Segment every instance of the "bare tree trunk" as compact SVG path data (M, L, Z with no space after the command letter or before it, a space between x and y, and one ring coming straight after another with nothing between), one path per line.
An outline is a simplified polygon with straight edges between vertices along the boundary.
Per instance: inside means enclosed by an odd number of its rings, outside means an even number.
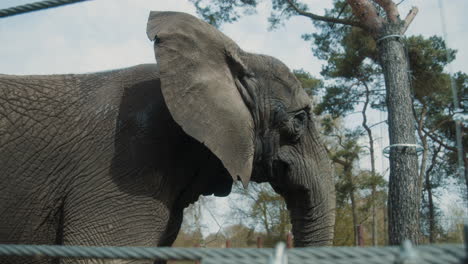
M389 244L388 237L389 237L388 234L388 209L386 208L385 207L383 211L384 223L384 245L388 245Z
M428 194L429 217L429 240L430 244L435 243L435 215L433 199L431 183L430 182L430 177L428 173L426 176L426 186Z
M371 195L372 225L372 245L375 246L377 245L377 223L376 200L376 184L375 179L376 175L375 162L374 141L371 129L367 124L367 117L366 112L370 99L370 90L366 83L363 81L364 88L365 86L366 91L365 93L366 97L364 105L362 112L363 120L362 124L366 131L368 136L369 141L369 145L371 164L372 186Z
M466 188L466 192L465 201L468 202L468 158L466 150L465 150L462 145L461 153L462 151L462 159L464 167L459 169L464 170L464 172L460 172L460 174L463 173L465 178ZM422 131L430 138L434 141L443 146L444 148L453 152L458 153L459 151L458 144L455 148L454 146L449 146L436 136L431 134L430 132L426 131ZM464 127L462 125L461 128L463 132Z
M423 104L420 115L419 120L416 112L413 107L413 113L415 118L417 122L417 133L422 145L423 149L419 171L418 181L419 185L418 189L422 191L423 185L423 178L425 181L425 186L428 193L429 211L429 237L430 243L433 243L433 232L434 228L433 224L433 209L432 190L430 180L430 173L434 166L435 162L434 155L429 169L426 170L429 148L428 149L427 135L423 134L424 122L427 112L427 106L423 101ZM422 195L420 199L423 199Z
M425 173L425 185L427 192L428 197L429 215L429 241L431 244L436 242L435 241L436 224L435 213L435 209L433 199L433 197L431 179L430 175L437 161L437 157L440 151L442 146L440 144L437 149L434 152L431 159L431 164Z
M348 164L344 168L344 172L347 178L350 188L349 192L351 203L352 216L353 222L354 242L354 246L357 246L359 240L357 228L358 222L357 209L354 189L355 189L354 183L352 177L352 166Z
M355 199L354 190L352 190L350 191L350 195L352 214L353 222L354 240L354 246L357 246L358 244L359 238L357 229L358 223L357 225L358 221L357 212Z
M416 151L414 147L401 147L395 146L390 148L390 162L389 195L388 207L389 213L389 241L391 245L400 245L404 240L409 239L414 243L418 244L419 240L419 213L420 195L418 175L418 160ZM410 93L410 83L408 71L409 70L403 40L397 37L388 37L378 42L380 61L384 73L386 85L390 143L391 145L400 144L416 144L414 124L415 124L412 112L412 103ZM399 35L401 30L399 25L387 24L385 32L382 36Z
M269 225L268 218L268 211L267 213L268 208L263 204L261 204L261 210L263 218L263 224L267 234L268 239L269 238L271 238L272 233Z
M413 109L414 116L417 121L417 133L421 141L423 149L423 151L421 159L421 163L419 173L419 189L422 190L422 183L425 176L428 154L428 148L427 135L424 135L423 131L424 123L425 118L427 113L427 107L425 103L421 111L421 116L418 121L417 118L415 110Z
M463 154L464 168L464 172L466 187L466 200L468 203L468 156L466 150L463 149ZM468 205L467 206L468 208Z
M360 27L370 34L377 40L378 52L385 79L387 98L390 144L415 144L414 120L411 107L410 86L407 58L401 36L407 29L418 13L418 9L414 6L405 18L401 21L397 4L391 0L345 0L351 8L354 15L354 19L340 19L317 15L301 9L291 0L287 0L290 6L300 15L316 20ZM419 236L419 214L420 192L418 180L418 161L414 147L392 147L390 153L390 169L388 206L389 218L389 242L393 245L402 243L406 238L417 244ZM376 9L376 4L384 11L384 15ZM466 174L466 181L468 189L468 174Z
M354 15L360 22L363 28L373 36L377 43L380 62L384 75L386 87L390 144L415 144L414 119L412 113L412 103L410 93L409 69L402 36L418 12L417 8L413 7L404 20L401 20L396 4L391 0L345 0L351 7ZM390 150L390 167L388 208L389 216L389 242L393 245L402 243L406 238L417 244L419 236L419 211L420 193L418 181L417 156L414 147L399 147L393 146ZM376 8L375 3L385 11L385 16L381 16Z

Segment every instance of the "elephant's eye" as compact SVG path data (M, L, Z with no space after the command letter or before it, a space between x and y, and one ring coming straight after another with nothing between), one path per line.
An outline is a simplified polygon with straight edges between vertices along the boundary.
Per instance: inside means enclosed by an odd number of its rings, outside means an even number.
M283 142L295 143L299 141L307 125L308 119L308 113L305 109L292 113L290 113L288 118L285 121L280 129L281 137Z
M295 113L293 121L293 131L296 137L297 135L298 139L301 135L307 122L308 116L307 112L304 110L298 111L300 112Z
M305 120L306 122L307 117L307 113L303 110L300 111L294 115L295 125L304 124Z

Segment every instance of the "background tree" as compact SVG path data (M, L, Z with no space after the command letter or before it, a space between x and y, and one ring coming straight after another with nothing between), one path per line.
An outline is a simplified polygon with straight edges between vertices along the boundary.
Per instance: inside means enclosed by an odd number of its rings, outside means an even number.
M315 98L314 97L318 95L318 93L323 86L323 81L315 77L308 72L303 69L299 69L297 70L293 70L293 72L298 80L301 82L302 87L313 100Z
M360 131L345 131L344 135L340 133L334 133L333 136L336 137L337 143L337 148L334 150L329 150L330 158L331 156L333 162L342 166L341 173L337 174L336 186L337 194L337 207L347 204L346 200L350 200L352 220L354 243L356 247L358 244L358 236L357 227L359 223L357 194L357 184L354 173L354 166L362 152L362 148L359 146L358 141Z
M431 234L429 239L432 243L438 224L434 218L438 211L432 197L432 188L441 188L447 185L447 181L440 180L440 175L436 177L438 184L431 183L429 175L425 175L429 149L437 149L437 144L432 144L429 137L443 139L447 147L441 151L446 154L434 160L434 162L443 162L441 157L445 157L452 162L446 162L446 171L436 171L444 177L457 177L456 169L457 163L456 155L459 148L456 143L455 132L454 110L449 75L443 70L455 57L455 51L446 49L445 43L440 37L434 36L427 38L420 36L412 36L407 39L406 43L411 72L413 101L414 107L413 112L417 121L417 127L420 143L423 147L420 170L418 177L420 185L425 181L423 188L425 195L430 197L423 196L423 210L429 210L422 216L430 217L430 221L424 218L420 220L425 226L428 222L432 225L422 228ZM372 159L373 138L370 129L373 125L367 125L366 110L368 105L376 109L385 110L382 98L381 82L379 77L381 73L377 65L376 47L373 41L359 30L355 30L342 26L333 28L316 23L320 32L302 36L306 40L313 41L312 49L316 56L328 60L322 71L322 76L335 82L325 87L322 100L316 109L317 113L326 112L334 118L345 115L362 107L363 125L368 134L371 163L371 167L376 168ZM462 96L467 94L466 74L458 73L453 77L459 89L458 100L462 109L467 99ZM335 9L330 12L334 15L345 14L347 10L338 4ZM462 123L462 131L464 131L463 150L465 158L467 143L466 130ZM375 234L377 225L374 220L372 233ZM376 236L373 235L373 241L376 242ZM465 159L465 174L467 167ZM445 138L445 134L452 137ZM372 211L375 215L375 206Z
M332 84L325 87L323 99L316 109L316 114L328 113L333 118L342 117L354 112L358 108L362 116L362 127L367 137L367 148L369 152L371 175L377 175L375 164L375 142L372 128L380 123L370 124L368 118L370 108L382 108L384 100L384 93L382 88L381 71L375 61L376 57L375 42L360 29L344 27L334 30L327 25L315 23L320 33L302 35L306 41L314 40L313 51L316 56L328 60L321 73L326 79L333 80ZM375 205L371 205L372 219L372 245L377 245L377 209ZM329 14L337 16L352 12L338 1L335 7ZM377 194L377 186L371 186L372 192L371 196L375 198Z
M465 135L462 139L463 145L458 147L456 142L454 112L455 108L462 108L464 101L462 97L466 93L468 85L466 73L456 73L453 77L460 91L458 101L462 103L457 107L453 105L450 76L444 70L449 63L455 59L456 51L447 49L444 41L440 37L434 36L427 38L420 36L408 37L408 53L412 71L414 100L413 112L417 121L417 132L420 143L423 147L419 177L419 183L423 190L422 202L423 207L421 212L424 217L421 222L423 234L428 234L428 241L432 243L436 242L436 237L441 231L441 227L438 221L441 217L440 212L435 203L434 194L437 189L445 187L450 179L456 179L458 184L463 183L462 179L458 174L457 154L460 147L465 157L468 143L466 135L466 127L462 124ZM464 163L465 175L468 164L465 158Z
M202 198L197 202L192 204L184 210L184 217L182 225L176 240L173 245L175 247L195 247L203 245L204 241L202 231L202 222L201 220L204 207L207 201Z
M337 196L337 220L335 228L335 245L358 245L358 236L357 227L366 223L370 215L371 221L370 230L377 230L376 220L378 219L377 209L372 212L371 208L383 207L382 197L386 197L386 192L383 188L386 183L381 175L371 171L359 169L359 159L366 154L364 150L363 145L360 141L364 132L359 128L352 130L344 128L337 119L324 118L322 123L324 131L323 132L328 137L328 151L332 160L336 165L336 178L335 183ZM351 229L352 237L351 241L349 235Z
M274 247L278 241L285 241L286 236L291 230L291 224L286 204L283 198L274 191L269 184L261 184L251 183L248 189L244 189L241 185L235 184L232 192L239 195L230 201L230 205L232 214L231 219L239 224L242 224L250 229L252 234L255 232L263 237L265 247ZM249 198L246 201L245 197Z
M367 123L366 110L368 106L383 111L385 107L382 98L381 82L379 77L381 73L377 66L376 47L371 39L365 36L361 30L354 30L341 26L334 29L316 23L319 29L318 33L302 36L306 40L313 41L312 49L316 56L327 60L327 64L322 71L322 75L326 78L334 80L333 84L325 88L323 99L316 109L318 113L327 112L333 117L344 116L362 106L362 125L368 134L371 163L371 168L375 168L372 131ZM425 173L429 152L428 137L437 138L444 138L450 150L445 149L446 157L451 157L452 172L446 175L456 176L456 168L457 164L456 155L458 148L455 138L454 108L452 102L452 95L449 75L444 72L444 67L455 58L455 51L446 49L445 43L440 37L434 36L426 39L421 36L411 36L406 41L412 78L413 112L417 121L417 129L420 143L423 147L420 169L418 177L420 188L424 187L425 194L431 196L431 184L427 183L422 186L425 177ZM461 97L466 93L467 85L464 73L457 73L454 77L461 92L458 95L461 108L465 100ZM346 14L346 9L337 4L335 9L329 12L335 15ZM376 242L376 224L373 220L373 241ZM429 212L434 212L434 203L430 202L424 205L430 208ZM444 137L442 131L449 131L450 139ZM463 141L466 149L466 131ZM427 197L425 201L432 201L433 197ZM375 206L372 211L375 220ZM430 144L434 149L437 144ZM462 131L466 129L462 123ZM424 214L425 217L433 214ZM465 158L465 168L467 167Z

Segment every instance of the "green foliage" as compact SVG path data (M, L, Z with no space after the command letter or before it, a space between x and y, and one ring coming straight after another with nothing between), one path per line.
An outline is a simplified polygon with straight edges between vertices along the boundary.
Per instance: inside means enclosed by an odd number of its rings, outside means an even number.
M371 214L371 208L372 204L376 204L378 208L382 208L385 204L387 200L387 192L386 188L388 183L381 174L377 173L373 175L370 170L360 170L357 175L355 181L360 196L362 200L361 205L359 209L363 219L367 219ZM371 191L374 185L376 188L376 192L375 197L371 196Z
M447 84L446 89L441 89L437 92L435 92L426 96L426 102L428 106L428 113L431 117L426 121L428 127L436 127L440 135L452 142L455 142L455 123L452 117L456 110L453 104L451 90ZM464 113L468 113L468 100L467 96L468 92L468 75L461 72L459 72L454 75L453 80L457 89L457 94L459 103L459 107ZM468 129L465 124L464 131L464 137L462 140L464 150L468 149Z
M440 222L443 214L434 201L431 209L434 211L433 219L430 219L429 208L430 210L429 198L436 200L436 193L447 186L449 178L459 179L458 183L463 184L457 174L458 160L455 133L455 123L453 116L455 108L453 102L450 75L443 70L455 57L456 51L447 49L442 38L435 36L428 38L420 36L414 36L407 39L408 52L412 73L412 85L414 96L414 112L418 123L419 139L427 144L426 154L434 156L427 166L431 169L425 170L424 180L422 198L420 224L423 240L428 240L431 233L436 242L447 234ZM467 76L463 73L457 73L452 77L457 88L457 95L460 102L468 87ZM444 147L440 153L433 153L440 145L442 141L448 148ZM465 136L462 140L465 150L468 143L468 137ZM464 107L461 103L458 107Z
M344 137L339 140L339 144L342 148L337 149L333 155L333 159L342 159L349 163L353 162L359 158L359 155L363 153L363 148L358 141L362 133L360 129L352 130L345 129Z
M360 137L360 130L349 130L345 129L344 131L336 131L332 136L336 138L335 145L328 151L333 162L339 166L336 172L335 184L336 194L336 199L337 207L344 206L348 204L351 193L358 189L355 181L355 177L353 169L354 165L358 160L360 155L363 154L363 150L358 141Z
M200 230L190 231L183 228L182 228L179 233L176 240L173 245L175 247L196 247L202 245L204 242L203 236Z
M420 101L432 100L436 103L443 103L444 107L451 100L450 83L450 79L448 74L444 73L444 67L449 63L455 59L456 50L447 50L445 43L441 37L433 36L427 39L421 36L413 36L407 39L408 54L413 78L412 83L415 98ZM447 57L447 51L449 54Z
M319 79L318 79L313 76L308 72L303 69L299 69L297 70L293 70L293 72L298 80L299 80L301 84L303 89L310 95L308 96L313 96L317 95L318 90L323 86L323 82Z
M366 170L364 170L360 172L360 173L357 184L358 185L360 189L367 190L371 189L372 186L376 186L379 188L385 188L387 184L387 182L383 177L383 176L379 174L373 175L370 171Z
M383 234L384 230L383 211L387 197L387 192L386 188L387 184L382 175L377 173L375 174L368 170L363 170L356 168L359 163L359 159L367 153L361 141L364 132L359 128L355 129L344 129L338 119L324 118L326 125L324 126L328 141L328 152L330 157L335 164L335 174L336 206L337 210L334 245L349 246L355 245L354 230L354 224L359 224L364 226L368 231L372 229L372 205L376 208L377 229L379 234ZM385 244L385 236L378 235L380 245ZM369 234L365 237L365 241L372 241Z
M269 18L268 19L269 24L270 24L269 28L270 30L278 28L279 26L283 26L285 21L292 17L292 16L296 14L294 10L291 8L289 3L285 0L272 0L272 10ZM305 11L307 11L309 7L305 4L301 3L296 0L291 0L292 3L299 8Z
M263 237L265 246L274 246L279 241L284 241L286 235L291 229L291 224L286 204L283 198L278 194L267 184L259 184L251 183L248 189L245 189L241 186L236 184L233 188L233 193L240 194L243 201L235 200L234 198L230 204L233 214L231 218L239 223L245 225L252 230L256 230L257 232L264 233ZM245 200L246 196L249 200Z
M413 86L415 101L414 106L416 118L420 120L421 127L418 128L425 134L430 134L431 141L435 138L449 146L453 146L454 149L443 149L444 154L442 158L437 160L438 163L444 164L445 169L443 175L446 177L452 177L456 175L458 156L456 142L455 122L453 119L454 112L456 108L453 103L450 75L444 71L446 65L455 59L456 51L447 49L442 38L435 36L426 39L420 35L408 38L407 42L409 47L408 50L412 72L413 80ZM457 89L457 96L460 103L458 107L462 109L466 112L466 95L468 92L468 77L465 73L459 72L452 76L454 84ZM466 150L468 146L467 128L462 126L464 136L462 139L463 148Z
M258 3L259 2L256 0L194 0L188 0L195 5L198 15L207 22L214 26L219 28L223 23L232 23L236 21L241 17L240 13L245 14L251 14L255 13L255 9Z
M219 28L224 23L231 23L235 22L243 15L249 15L257 12L255 9L260 1L256 0L188 0L193 3L196 8L198 15L207 22ZM272 11L270 16L268 19L270 25L270 29L273 29L283 24L283 22L295 14L295 13L289 6L286 0L272 0ZM293 3L304 10L307 10L307 5L300 3L296 0L292 0Z
M348 86L343 84L334 84L326 87L325 93L321 99L321 101L314 109L314 114L321 115L325 113L330 114L332 118L336 119L336 118L344 116L348 113L354 110L356 105L360 100L360 95L354 90Z
M315 114L330 114L332 118L343 116L355 111L356 107L362 104L366 89L370 89L370 106L375 108L382 107L382 102L384 102L384 95L382 87L382 80L381 69L377 62L378 55L375 42L371 36L366 32L359 28L320 22L313 22L319 31L315 33L303 35L304 40L312 42L312 50L316 57L320 59L327 60L327 64L322 68L321 75L327 79L332 81L325 85L322 91L323 96L321 101L317 106L315 110ZM352 18L351 8L343 1L334 1L334 6L331 10L326 10L326 15L331 17Z
M329 78L342 78L346 80L360 79L368 81L369 78L374 74L379 74L380 72L378 68L375 64L378 56L374 40L368 33L358 28L349 28L343 36L340 43L343 48L331 51L327 54L328 60L328 64L322 69L322 75ZM322 53L324 53L323 46L329 41L321 42L316 40L315 45L322 47ZM370 59L367 62L366 59Z
M335 235L333 243L334 246L354 246L354 232L352 222L353 222L352 217L351 207L348 203L344 205L336 208L336 215L335 230L334 228Z
M345 25L332 23L326 23L314 20L313 22L316 28L319 29L319 32L310 34L303 34L302 37L305 41L312 41L312 51L317 58L324 60L328 60L332 55L342 53L343 51L343 39L349 32L355 29ZM333 8L325 10L325 16L340 18L349 19L353 16L350 6L343 0L334 0Z
M259 234L255 232L255 230L248 227L242 224L235 224L224 228L223 232L226 237L231 243L231 247L237 248L250 247L255 247L256 245L256 238Z

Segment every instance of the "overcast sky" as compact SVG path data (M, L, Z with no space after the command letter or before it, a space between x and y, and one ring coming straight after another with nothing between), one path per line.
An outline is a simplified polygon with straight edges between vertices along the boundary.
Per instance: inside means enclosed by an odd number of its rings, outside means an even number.
M150 42L146 37L145 30L149 10L167 10L180 11L195 14L192 4L185 0L162 1L158 0L95 0L44 11L6 18L0 20L0 72L15 74L61 73L74 72L89 72L124 67L141 63L155 62ZM312 54L308 43L301 40L300 35L314 31L312 23L306 18L296 17L287 22L285 27L271 32L267 30L268 24L266 19L270 11L270 1L265 0L260 4L258 14L246 17L236 23L224 25L222 30L239 44L245 50L274 56L285 62L291 68L303 68L317 75L320 70L320 62ZM454 69L466 71L468 60L468 52L463 48L468 39L468 19L465 14L468 10L468 0L444 0L450 45L459 51ZM418 6L420 11L406 35L421 34L425 36L441 35L441 24L438 5L438 0L406 0L400 6L400 12L404 17L412 5ZM322 15L324 8L330 7L332 0L311 0L307 2L312 11ZM32 0L1 0L0 9L30 2Z
M194 6L186 0L163 1L159 0L95 0L53 9L0 19L0 73L13 74L40 74L92 72L125 67L143 63L155 63L152 44L146 37L146 23L150 10L162 11L166 10L187 12L196 16ZM314 28L310 20L300 17L295 17L288 21L285 26L274 31L268 31L267 17L270 11L270 1L264 0L259 6L257 14L243 18L237 23L224 25L221 30L234 40L245 50L275 56L284 62L292 69L302 68L319 77L322 62L312 56L309 44L300 38L301 34L313 32ZM458 50L457 59L453 64L455 71L468 71L468 51L465 47L468 42L468 0L443 0L450 47ZM442 25L438 0L406 0L399 7L401 16L405 17L411 6L416 6L421 10L408 30L407 35L441 35ZM332 0L310 0L302 2L309 4L312 12L323 15L323 9L331 7ZM1 0L0 9L27 3L34 0ZM378 165L379 170L385 169L387 165L386 159L379 156ZM378 122L386 117L374 115L370 122ZM380 154L382 146L389 142L383 141L376 148ZM377 134L386 129L375 127Z

